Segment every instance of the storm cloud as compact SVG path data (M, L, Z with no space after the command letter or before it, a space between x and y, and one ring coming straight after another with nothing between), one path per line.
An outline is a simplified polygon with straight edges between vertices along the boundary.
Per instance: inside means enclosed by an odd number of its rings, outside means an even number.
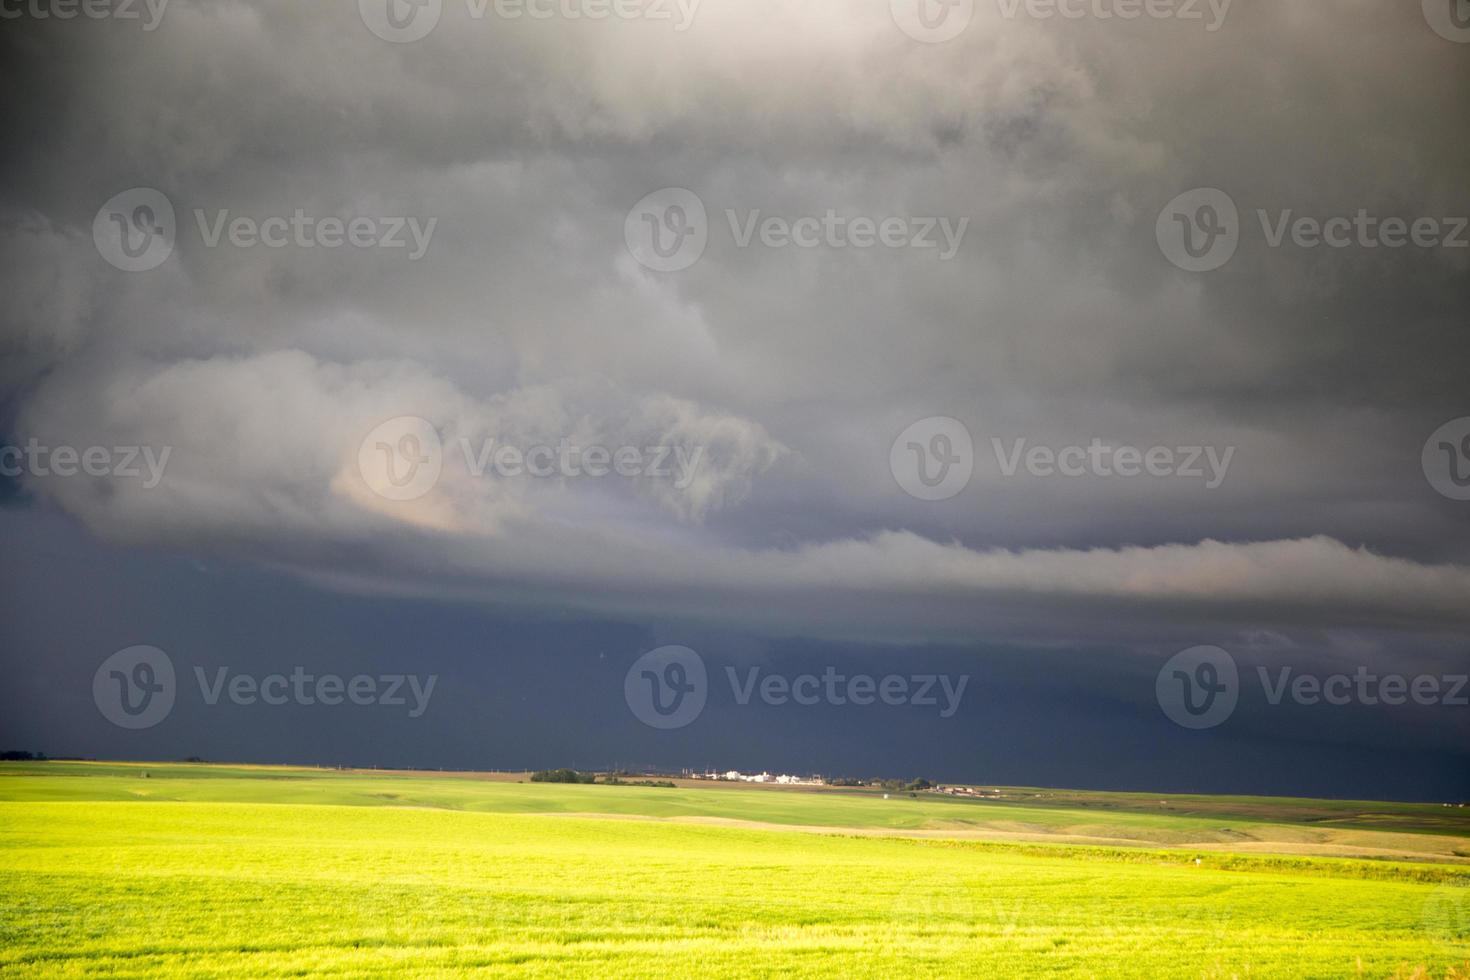
M702 2L687 20L506 17L448 1L434 30L410 44L375 37L368 4L173 0L156 24L27 17L5 24L4 99L11 135L0 193L4 428L14 445L170 447L167 473L156 488L107 476L20 475L31 506L60 509L108 541L263 563L323 588L741 624L754 633L1054 642L1070 633L1124 639L1189 618L1238 630L1370 628L1457 638L1470 620L1470 506L1437 494L1420 467L1425 439L1466 408L1470 248L1272 245L1271 222L1369 213L1377 220L1470 215L1470 47L1437 35L1417 8L1343 0L1309 10L1241 0L1212 31L1194 20L1040 19L981 2L959 36L935 45L904 33L887 3ZM1218 487L1178 476L1007 472L991 444L1197 448L1233 453ZM693 478L477 475L475 451L560 443L701 453ZM1239 208L1239 248L1224 267L1199 274L1171 265L1155 236L1164 205L1196 187L1221 188ZM973 476L948 500L916 500L891 472L893 440L915 421L959 419L973 436ZM358 455L374 427L401 416L426 420L443 443L443 474L424 496L394 501L365 481ZM136 186L158 190L176 211L171 255L147 272L115 269L93 241L98 208ZM707 245L689 267L661 273L641 265L626 240L631 207L662 188L685 188L705 207ZM423 249L323 244L322 219L433 226ZM307 240L212 239L234 219L283 228L296 213L318 224ZM739 232L769 218L844 229L811 245ZM913 242L929 220L965 229L952 257ZM852 244L891 218L901 222L888 244Z

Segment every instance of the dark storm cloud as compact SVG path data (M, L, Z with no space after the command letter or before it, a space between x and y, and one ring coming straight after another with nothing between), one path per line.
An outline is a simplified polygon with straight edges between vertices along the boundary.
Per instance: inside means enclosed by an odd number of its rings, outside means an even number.
M985 633L1046 643L1077 632L1127 638L1186 619L1225 628L1462 630L1470 613L1470 518L1426 484L1418 456L1428 434L1466 408L1470 249L1271 248L1255 214L1418 216L1470 215L1470 48L1435 35L1416 8L1343 1L1322 12L1238 2L1217 32L1184 23L1005 19L985 3L960 38L927 46L897 31L885 5L704 2L687 32L663 23L472 20L453 2L432 35L408 45L376 39L351 4L173 2L155 31L109 22L8 22L5 103L13 135L0 192L7 430L49 445L174 447L160 486L34 477L26 486L108 539L260 560L336 589L575 606L609 615L739 621L754 632L954 638ZM453 439L709 447L699 482L677 492L656 481L484 480L451 465L428 497L385 501L356 472L358 443L379 421L407 414L427 418ZM954 259L915 249L739 248L725 211L745 215L967 218ZM1234 448L1223 481L1004 476L990 443ZM207 247L195 210L213 216L365 215L437 222L422 259L385 249ZM962 419L976 438L976 473L964 493L939 503L909 498L889 473L889 445L912 422L934 415ZM1155 217L1173 196L1201 185L1222 188L1241 209L1241 245L1226 267L1197 275L1173 267L1155 242ZM136 185L160 189L178 211L178 246L158 269L128 275L101 261L90 228L102 202ZM624 217L643 195L671 185L692 189L708 208L710 246L691 269L650 273L624 248Z

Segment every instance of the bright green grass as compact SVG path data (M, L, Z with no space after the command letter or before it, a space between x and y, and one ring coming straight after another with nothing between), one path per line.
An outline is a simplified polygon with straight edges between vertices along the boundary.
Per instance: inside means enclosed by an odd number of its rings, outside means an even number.
M1461 869L1425 866L1429 881L1360 878L1359 862L1250 860L1228 870L1160 854L850 837L655 822L538 815L529 811L607 810L628 799L685 813L691 795L733 817L767 820L751 808L763 804L796 825L865 813L870 819L912 820L914 807L956 804L758 791L556 786L334 774L308 779L280 778L280 771L241 769L193 779L111 774L65 776L53 767L0 777L0 970L26 976L145 976L456 975L474 972L603 976L1251 976L1386 976L1405 964L1423 964L1438 974L1470 958L1470 892ZM206 785L230 801L205 803Z

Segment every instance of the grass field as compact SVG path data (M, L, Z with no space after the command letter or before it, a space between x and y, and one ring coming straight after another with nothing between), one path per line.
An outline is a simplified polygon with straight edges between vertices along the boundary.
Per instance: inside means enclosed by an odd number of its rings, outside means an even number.
M684 976L850 975L1304 977L1450 975L1470 968L1470 869L1444 840L1470 846L1456 810L1399 805L1011 791L1007 802L762 789L552 785L424 774L372 774L274 768L60 763L0 765L0 974L31 976L421 976L462 974ZM1259 849L1292 850L1291 834L1384 834L1402 842L1430 841L1429 860L1359 860L1218 850L1225 828ZM1076 837L1127 841L1131 846L1069 844Z

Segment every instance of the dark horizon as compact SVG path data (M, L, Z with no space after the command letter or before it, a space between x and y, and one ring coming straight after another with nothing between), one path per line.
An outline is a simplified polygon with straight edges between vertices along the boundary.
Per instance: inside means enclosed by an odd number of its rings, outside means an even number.
M652 778L691 778L695 772L728 772L730 768L703 769L696 767L669 768L614 765L554 765L542 767L474 768L357 765L294 761L268 761L241 759L158 759L55 756L43 753L44 758L0 760L0 764L7 762L81 762L130 765L189 765L271 767L331 771L471 775L479 774L516 775L566 768L582 773L627 775ZM1317 795L1305 796L1271 793L1217 793L1158 789L1154 787L1127 787L1090 785L1023 784L932 778L927 774L894 775L858 775L766 766L738 768L743 773L765 772L830 779L860 779L869 782L869 786L822 784L824 791L881 789L873 784L886 781L925 778L937 786L993 787L1006 790L1072 791L1171 796L1209 796L1225 798L1253 798L1316 800L1339 802L1392 803L1461 807L1470 806L1470 799L1436 799ZM729 780L703 780L699 782L799 791L812 788L813 784L742 783Z
M641 627L606 620L522 618L453 602L320 595L293 578L239 564L200 565L189 557L102 546L62 521L26 533L0 508L9 548L0 557L0 617L11 640L0 654L11 682L11 708L0 720L0 744L101 759L131 755L475 770L645 764L669 768L801 769L859 777L889 772L955 782L1074 788L1443 802L1470 798L1470 754L1454 733L1468 711L1455 707L1270 704L1278 662L1269 653L1237 646L1240 704L1222 725L1192 732L1169 721L1156 698L1155 676L1185 639L1122 658L1105 649L1044 651L1004 644L894 645L753 637L686 623ZM970 677L950 718L937 684L934 705L767 704L754 692L743 706L736 696L752 670L789 677L835 672ZM402 684L404 705L232 704L223 687L213 706L205 698L221 677L287 675L297 667L307 674L438 676L426 708L416 719L410 685ZM93 677L112 650L145 642L167 653L177 672L177 701L165 719L141 731L122 730L104 718L93 698ZM708 667L708 703L691 724L662 732L639 721L623 687L639 656L671 642L694 648ZM125 602L70 610L61 581L86 592L109 582L128 582ZM1292 661L1298 671L1351 673L1349 664L1302 655ZM1425 659L1423 671L1456 672L1453 662ZM57 643L57 623L77 638Z

